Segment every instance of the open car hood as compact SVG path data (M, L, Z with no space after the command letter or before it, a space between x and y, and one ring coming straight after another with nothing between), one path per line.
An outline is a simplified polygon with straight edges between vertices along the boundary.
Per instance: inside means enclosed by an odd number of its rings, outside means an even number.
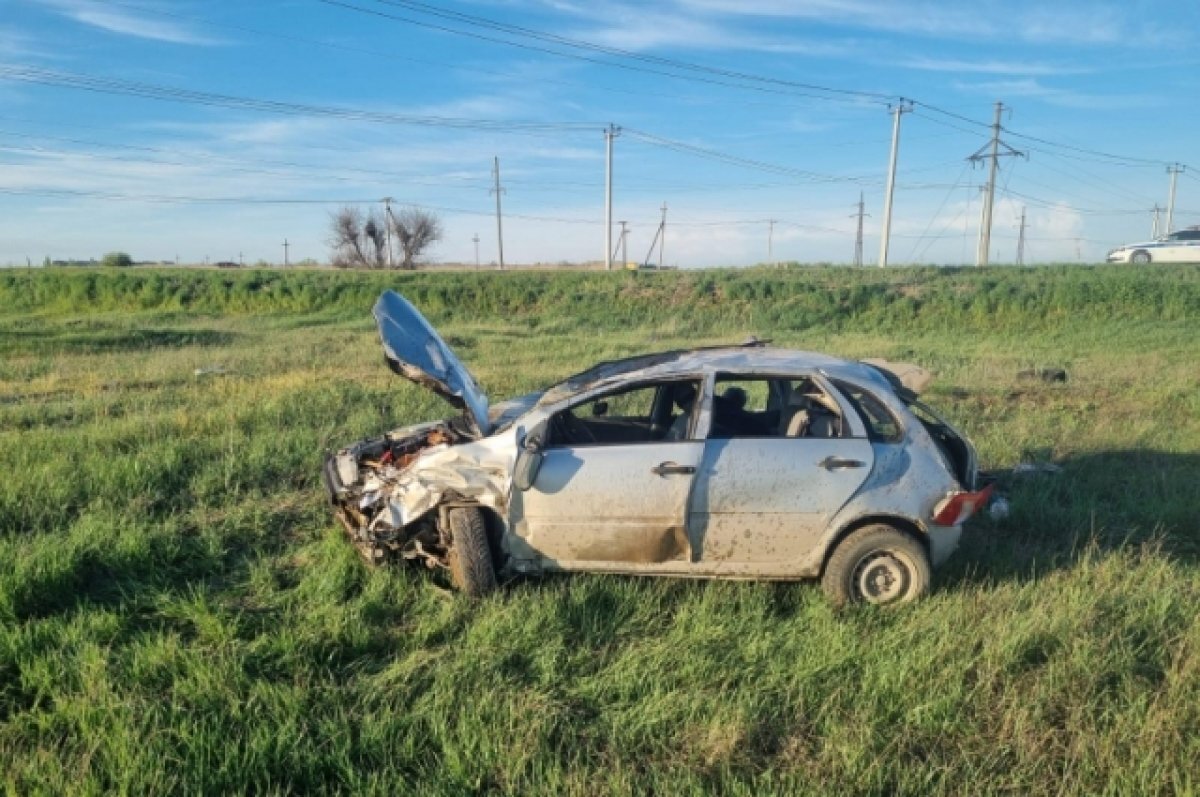
M393 371L418 384L428 387L462 410L472 431L481 438L490 432L488 416L489 401L471 374L428 322L410 302L396 292L389 290L382 294L373 309L386 359Z

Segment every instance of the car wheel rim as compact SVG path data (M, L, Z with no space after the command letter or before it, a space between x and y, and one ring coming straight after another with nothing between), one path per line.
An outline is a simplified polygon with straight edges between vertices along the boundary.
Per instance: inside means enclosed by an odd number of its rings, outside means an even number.
M853 574L854 586L859 597L869 603L878 604L890 603L901 599L908 593L912 578L911 570L899 556L892 552L880 551L863 558L856 567Z

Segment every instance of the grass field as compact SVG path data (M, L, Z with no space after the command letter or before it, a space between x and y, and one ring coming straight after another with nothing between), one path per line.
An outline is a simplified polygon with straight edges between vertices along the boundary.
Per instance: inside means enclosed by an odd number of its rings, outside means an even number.
M429 794L1187 794L1200 792L1200 391L1200 268L1059 267L973 270L803 268L646 274L383 274L161 271L0 273L0 761L10 794L354 793ZM546 384L599 359L661 348L766 337L783 346L919 361L939 374L928 396L971 435L1013 503L1006 521L975 520L930 600L900 610L832 612L813 585L695 582L588 576L516 582L476 605L444 591L426 575L402 569L366 570L330 517L317 478L321 451L383 429L448 413L439 399L392 376L383 365L368 309L382 287L396 286L426 310L495 399ZM1064 366L1066 384L1019 380L1018 370ZM1057 462L1059 474L1011 474L1018 462Z

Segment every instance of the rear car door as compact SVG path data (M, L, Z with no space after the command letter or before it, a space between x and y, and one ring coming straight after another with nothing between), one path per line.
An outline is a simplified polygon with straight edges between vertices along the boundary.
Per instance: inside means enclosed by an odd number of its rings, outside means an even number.
M860 419L828 383L818 377L790 378L719 375L715 392L718 397L736 387L737 395L762 396L767 403L758 408L751 399L742 415L721 420L719 403L714 409L713 430L725 430L706 441L692 500L689 522L692 547L699 552L697 571L714 574L781 576L794 575L799 562L819 541L829 521L864 483L874 463L874 451ZM764 433L762 423L753 419L759 412L779 416L778 425ZM779 394L781 385L792 397L783 407L772 407L770 396ZM798 413L808 413L808 419L798 417Z

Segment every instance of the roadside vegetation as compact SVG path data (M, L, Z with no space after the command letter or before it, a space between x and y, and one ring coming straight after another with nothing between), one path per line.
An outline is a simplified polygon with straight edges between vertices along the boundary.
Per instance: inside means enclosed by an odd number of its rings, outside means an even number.
M1128 266L965 269L794 268L633 273L217 272L127 269L0 272L0 721L0 770L9 793L221 793L580 794L1179 794L1200 791L1200 530L1195 485L1200 472L1200 267L1134 268ZM766 338L778 345L919 362L938 373L928 398L968 431L1012 504L1008 518L975 520L928 601L894 611L832 611L814 584L715 583L590 576L517 581L475 604L447 592L425 572L365 568L328 513L317 474L322 450L394 426L448 414L448 406L384 368L369 310L383 287L400 289L436 324L495 399L546 385L595 361L658 349ZM1064 368L1065 383L1038 379L1041 368Z

